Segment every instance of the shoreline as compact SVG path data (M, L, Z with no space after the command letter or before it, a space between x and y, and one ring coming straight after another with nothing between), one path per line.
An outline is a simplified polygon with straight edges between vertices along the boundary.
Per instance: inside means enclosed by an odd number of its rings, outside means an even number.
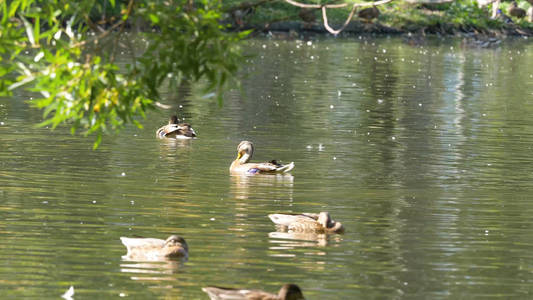
M336 36L347 36L363 34L390 35L401 35L420 36L433 35L447 37L472 37L481 39L492 38L519 37L528 37L533 36L533 30L520 27L514 24L507 24L503 28L494 29L486 28L482 29L466 26L456 26L452 24L438 24L431 26L426 26L414 24L407 24L402 28L392 27L377 23L365 23L354 20L348 24L344 30ZM299 21L282 21L270 24L249 25L238 28L234 27L230 28L230 31L239 31L252 30L251 37L268 34L270 32L277 32L286 33L289 35L326 35L335 36L326 30L322 23L309 24ZM338 28L342 26L333 24L332 28Z

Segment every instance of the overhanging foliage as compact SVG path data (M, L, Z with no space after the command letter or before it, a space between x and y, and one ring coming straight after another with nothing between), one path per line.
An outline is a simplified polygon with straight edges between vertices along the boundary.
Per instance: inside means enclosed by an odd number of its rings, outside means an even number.
M85 134L96 133L95 148L100 143L103 133L117 130L130 121L140 127L134 116L144 116L147 109L153 108L159 99L158 89L172 77L171 83L177 86L183 80L197 81L203 79L207 80L209 89L219 92L236 71L241 57L235 43L248 33L228 33L220 22L219 0L192 1L186 0L162 1L106 1L84 0L75 2L60 0L41 1L31 0L2 1L0 5L0 95L9 95L16 89L21 87L40 93L41 97L32 101L33 105L43 109L45 120L40 125L50 125L54 128L63 123L69 124L73 133L80 128ZM128 64L120 68L115 61L117 46L123 40L127 47L134 47L128 39L123 38L128 28L136 25L145 29L141 34L147 42L142 49L132 49Z

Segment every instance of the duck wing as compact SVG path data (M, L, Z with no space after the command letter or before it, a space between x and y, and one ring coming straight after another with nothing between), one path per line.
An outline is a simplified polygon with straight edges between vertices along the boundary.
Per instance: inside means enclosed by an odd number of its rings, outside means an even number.
M237 289L211 286L207 287L201 289L208 294L211 300L272 300L279 299L277 296L263 291L257 290Z
M261 163L250 163L249 173L285 173L291 171L294 167L294 162L285 165L277 163L274 159L273 161L269 162Z
M122 237L120 238L123 244L127 247L128 251L147 248L161 248L165 245L165 241L161 239L151 238L132 238Z
M186 123L180 123L182 124L178 124L178 129L176 133L178 135L190 138L196 137L196 134L194 130L191 126L190 124Z
M268 215L269 217L272 221L273 222L278 225L289 226L296 223L315 223L317 218L318 218L318 214L305 213L303 214L270 214Z
M178 132L181 128L179 125L180 124L169 124L162 127L157 130L156 135L160 138L162 138L167 137L167 136Z
M178 137L180 136L190 138L196 137L196 134L193 128L187 123L182 123L178 124L169 124L162 127L156 132L156 134L159 138L170 137Z

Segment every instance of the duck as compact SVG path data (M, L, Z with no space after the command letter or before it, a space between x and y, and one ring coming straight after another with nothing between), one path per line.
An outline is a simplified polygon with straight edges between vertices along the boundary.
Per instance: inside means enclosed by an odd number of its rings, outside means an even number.
M240 289L230 288L211 286L202 288L202 290L208 294L211 300L223 300L227 299L238 300L240 299L245 300L255 299L260 300L296 300L305 299L301 290L296 284L284 284L279 291L278 295L273 294L260 290L256 290Z
M122 242L127 248L127 254L122 258L132 260L141 260L154 261L172 259L178 258L183 259L188 259L188 246L184 238L178 235L171 235L166 240L154 238L134 238L122 237L120 238Z
M518 7L516 2L514 0L510 5L508 12L510 15L518 18L522 18L526 16L526 11L523 9Z
M241 28L245 27L246 23L245 24L245 20L249 19L255 12L255 5L251 3L247 2L242 2L241 4L231 9L231 10L230 14L233 20L236 27Z
M276 160L271 160L270 162L256 163L251 163L249 162L253 155L254 151L254 147L252 142L246 141L241 141L237 148L237 157L230 166L230 172L233 174L259 174L286 173L290 171L294 168L294 162L285 165L277 162Z
M163 126L156 131L156 136L159 138L166 138L187 139L191 139L196 137L196 133L189 123L180 123L180 122L176 115L170 117L168 124Z
M313 213L291 214L268 214L269 217L275 224L280 225L285 229L296 232L305 232L328 233L344 233L344 228L342 224L331 219L329 212L320 212L319 214Z
M370 23L372 19L376 18L380 15L380 11L379 10L376 6L372 6L361 10L358 12L358 17L364 19L365 21Z
M315 16L316 9L312 8L301 8L298 14L299 18L306 23L314 23L316 20L316 14Z

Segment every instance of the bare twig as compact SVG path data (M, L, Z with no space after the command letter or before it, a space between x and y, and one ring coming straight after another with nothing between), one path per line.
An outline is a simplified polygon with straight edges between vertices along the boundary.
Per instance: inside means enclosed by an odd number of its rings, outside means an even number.
M91 39L81 41L77 43L72 45L71 47L78 47L83 46L90 43L95 42L99 40L104 38L120 26L122 26L121 30L124 28L126 19L121 20L113 25L105 31L104 31L99 35ZM131 13L132 8L134 0L130 0L128 5L128 9L126 13L127 14L128 18ZM94 24L90 20L90 18L86 18L89 25L92 29L96 31L96 29L101 30L100 28L96 28Z
M346 7L350 4L347 3L337 4L328 4L324 5L318 4L307 4L301 3L291 0L283 0L286 2L294 6L305 8L320 8L324 7L329 8L339 8Z
M307 4L301 3L291 0L283 0L286 2L294 6L305 8L321 8L324 26L330 33L336 35L343 31L350 22L352 18L355 13L357 7L371 6L375 6L385 4L390 2L394 0L382 0L374 2L356 3L353 4L352 9L348 17L344 23L339 29L335 30L329 25L326 12L327 8L339 8L346 7L350 4L346 3L338 4L328 4L324 5L316 4Z
M154 104L157 107L162 109L166 109L167 110L172 108L172 106L160 103L161 102L155 101Z
M120 35L124 30L126 24L125 20L127 20L131 14L134 2L133 0L130 0L128 4L127 10L125 16L126 14L126 18L123 18L122 23L120 27L119 33L116 37L115 39L114 48L111 56L110 61L113 62L115 58L116 50L117 46L119 41Z
M356 10L356 6L353 6L351 11L348 17L343 25L337 30L335 30L332 28L330 26L327 19L326 8L327 7L322 7L322 14L323 18L324 26L326 29L326 30L335 35L336 35L346 28L346 27L350 22Z
M124 23L124 21L122 20L116 23L107 30L103 32L99 35L89 40L84 40L72 45L71 47L78 47L83 46L90 43L94 42L103 38L110 34L112 31Z

